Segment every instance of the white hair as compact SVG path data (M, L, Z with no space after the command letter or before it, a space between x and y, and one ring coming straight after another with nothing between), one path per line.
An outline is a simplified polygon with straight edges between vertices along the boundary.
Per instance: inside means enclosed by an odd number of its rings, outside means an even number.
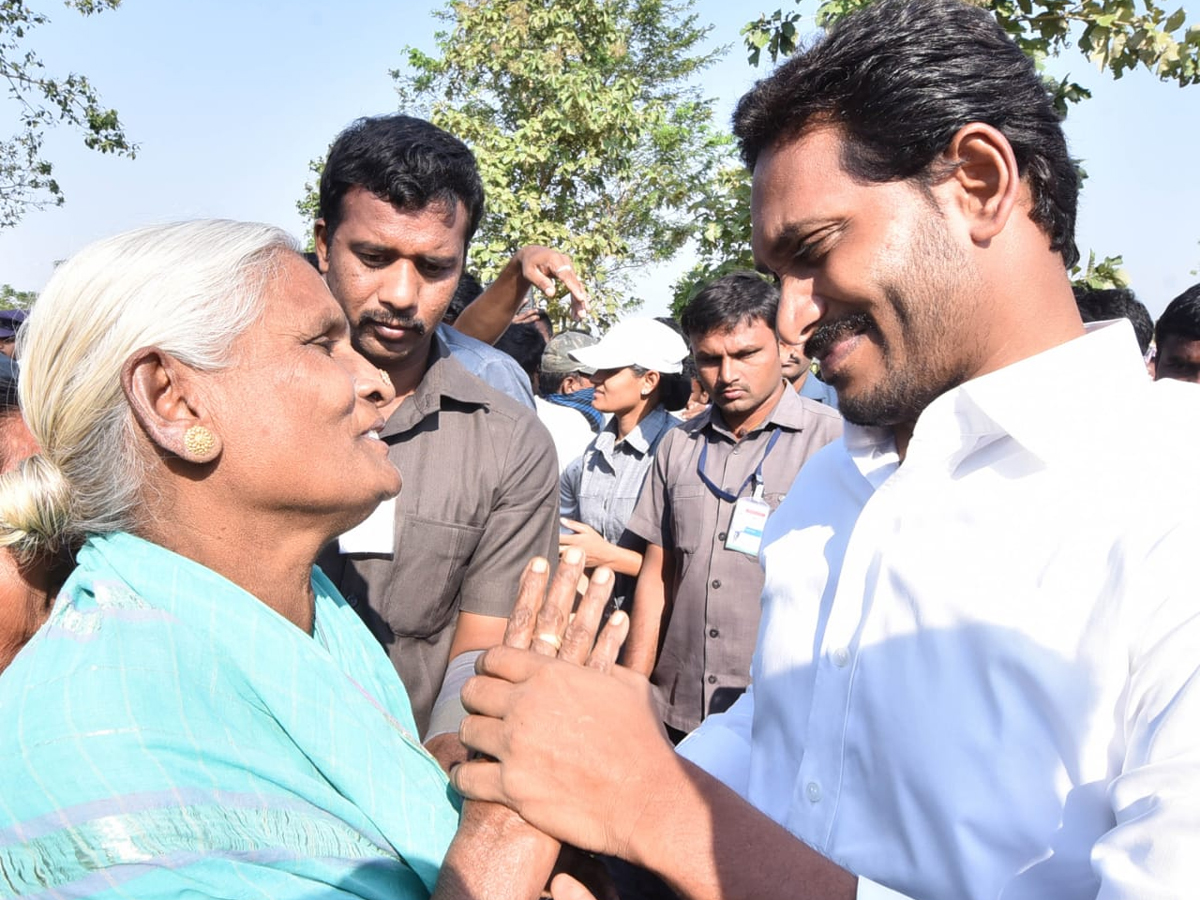
M153 345L197 370L217 370L228 364L231 345L261 314L266 286L286 253L299 250L295 240L284 231L267 225L220 220L205 220L141 228L94 243L60 266L36 302L18 338L19 394L23 415L42 452L0 479L0 546L9 546L22 557L57 552L80 543L86 536L131 529L147 475L147 460L139 449L139 429L122 390L121 373L124 363L136 350Z

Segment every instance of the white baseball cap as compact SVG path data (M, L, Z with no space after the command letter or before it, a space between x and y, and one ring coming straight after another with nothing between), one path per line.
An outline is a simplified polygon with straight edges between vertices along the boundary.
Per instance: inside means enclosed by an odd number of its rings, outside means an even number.
M570 357L591 368L599 370L617 369L632 365L662 373L678 373L682 371L682 362L690 351L681 336L670 327L652 318L637 318L619 321L595 345L570 351Z

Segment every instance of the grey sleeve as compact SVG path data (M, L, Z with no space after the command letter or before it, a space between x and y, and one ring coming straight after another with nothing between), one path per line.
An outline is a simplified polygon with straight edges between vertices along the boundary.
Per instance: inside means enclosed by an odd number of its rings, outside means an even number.
M501 358L488 358L480 377L492 387L504 393L531 410L535 409L534 399L529 378L510 357L505 356Z
M578 521L580 515L579 492L582 476L583 456L571 461L560 477L559 484L559 516Z
M507 446L495 448L503 454L501 482L497 487L496 500L461 585L461 610L481 615L507 617L514 605L521 572L532 557L541 556L553 562L558 547L558 464L551 436L534 414L529 413L508 436Z

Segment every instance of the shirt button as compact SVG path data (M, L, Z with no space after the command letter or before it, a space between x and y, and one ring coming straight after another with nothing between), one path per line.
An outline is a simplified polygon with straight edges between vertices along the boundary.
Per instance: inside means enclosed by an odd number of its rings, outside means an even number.
M350 594L345 597L347 604L351 606L352 608L356 608L358 604L358 599L355 594Z
M718 540L723 542L726 540L727 536L726 532L720 532L718 535Z
M845 667L850 662L850 654L847 648L838 648L833 652L832 656L834 664L839 668Z
M736 455L740 453L740 447L735 447L732 451L732 455Z
M719 635L719 631L716 627L709 630L709 636L712 638L717 638Z
M708 684L714 684L718 681L717 676L713 675L709 675L707 678Z
M721 581L718 579L714 579L711 583L711 587L714 589L719 589L721 586Z
M809 801L815 804L819 802L822 798L822 793L820 785L816 782L809 782L806 787L806 795Z

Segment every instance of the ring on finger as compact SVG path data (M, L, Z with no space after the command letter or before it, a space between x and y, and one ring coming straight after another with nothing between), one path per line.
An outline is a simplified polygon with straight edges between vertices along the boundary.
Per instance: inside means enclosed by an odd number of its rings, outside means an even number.
M559 274L565 271L571 271L573 267L569 264L563 264L553 270L554 274Z
M535 638L551 646L557 651L562 647L562 639L556 633L550 632L541 632Z

